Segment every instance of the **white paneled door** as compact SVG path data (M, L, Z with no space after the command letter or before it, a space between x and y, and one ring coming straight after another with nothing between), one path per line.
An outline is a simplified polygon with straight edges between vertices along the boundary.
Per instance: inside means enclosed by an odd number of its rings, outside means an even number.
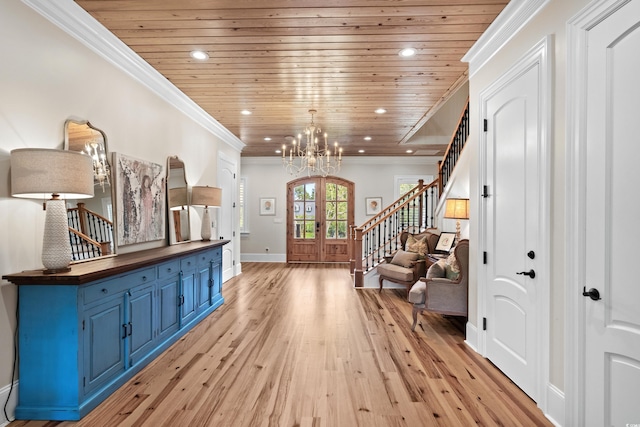
M235 251L236 233L235 233L237 209L236 208L236 197L238 190L236 175L236 171L237 167L235 162L221 154L218 161L218 181L222 190L222 205L219 210L218 215L218 234L213 238L225 239L230 241L222 247L223 259L222 270L223 282L224 282L235 276L235 261L234 257Z
M484 332L485 355L536 402L540 395L541 357L545 323L542 315L548 286L548 269L546 260L549 252L547 238L547 196L544 185L548 182L544 151L546 145L543 95L547 45L544 41L520 63L488 89L482 97L486 122L484 162L484 219L482 227L484 237L483 264L485 289L483 298L485 307Z
M638 74L640 67L640 1L633 0L612 13L588 31L587 53L586 158L583 189L585 197L585 222L584 285L587 296L577 295L584 302L585 348L584 382L585 403L585 426L619 426L640 425L640 275L637 267L640 257L638 220L640 216L640 167L640 134L638 124L639 117L640 85Z

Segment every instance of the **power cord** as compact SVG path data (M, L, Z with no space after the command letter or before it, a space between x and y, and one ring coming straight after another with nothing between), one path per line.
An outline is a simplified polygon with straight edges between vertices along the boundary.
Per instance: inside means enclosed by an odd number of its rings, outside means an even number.
M16 366L17 362L18 344L18 332L19 310L19 289L18 291L16 301L16 325L14 333L13 359L11 379L9 392L6 400L4 406L4 415L7 421L10 422L15 421L9 419L8 410L7 410L10 398L13 391L15 380Z

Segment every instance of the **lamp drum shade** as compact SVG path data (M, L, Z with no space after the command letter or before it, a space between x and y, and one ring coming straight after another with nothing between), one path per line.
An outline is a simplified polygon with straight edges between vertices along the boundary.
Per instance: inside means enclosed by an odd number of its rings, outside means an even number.
M94 194L94 175L92 161L89 156L78 152L65 150L30 148L11 150L11 186L12 196L22 198L49 199L53 193L64 199L74 199L91 198Z
M446 205L445 209L444 218L457 219L469 219L469 199L454 198L450 198L446 200Z
M221 206L221 200L222 190L221 188L205 186L192 186L191 201L191 205L208 207L210 206L217 207Z

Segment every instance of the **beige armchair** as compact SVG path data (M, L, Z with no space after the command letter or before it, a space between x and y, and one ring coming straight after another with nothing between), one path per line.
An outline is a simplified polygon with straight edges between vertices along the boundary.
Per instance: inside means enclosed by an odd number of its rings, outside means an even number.
M379 282L380 290L382 290L384 280L404 285L408 288L414 284L420 277L424 277L427 269L430 264L425 255L433 251L440 235L427 231L418 234L413 234L406 232L401 233L400 238L401 248L392 255L385 257L386 262L378 265L377 270L379 277Z
M438 261L431 266L427 272L426 277L420 279L410 289L408 299L413 305L412 315L413 321L411 329L415 330L418 313L422 314L423 310L447 315L468 316L468 276L469 240L463 239L453 248L459 271L457 278L453 279L446 277L446 271L445 260Z

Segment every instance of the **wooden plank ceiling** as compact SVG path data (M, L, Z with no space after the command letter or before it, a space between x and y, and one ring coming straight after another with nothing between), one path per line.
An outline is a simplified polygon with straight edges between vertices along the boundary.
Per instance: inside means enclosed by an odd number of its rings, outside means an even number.
M442 146L412 144L409 140L435 108L467 79L467 65L459 60L507 4L507 0L161 0L75 0L78 4L247 145L242 156L276 156L275 151L287 143L287 136L297 136L311 120L310 109L316 109L315 123L328 133L330 142L338 140L346 155L409 155L443 152ZM209 60L199 61L189 57L192 50L206 51ZM416 56L401 58L398 51L408 47L416 48ZM385 108L386 114L375 114L377 108ZM242 115L243 110L251 111L251 115Z

